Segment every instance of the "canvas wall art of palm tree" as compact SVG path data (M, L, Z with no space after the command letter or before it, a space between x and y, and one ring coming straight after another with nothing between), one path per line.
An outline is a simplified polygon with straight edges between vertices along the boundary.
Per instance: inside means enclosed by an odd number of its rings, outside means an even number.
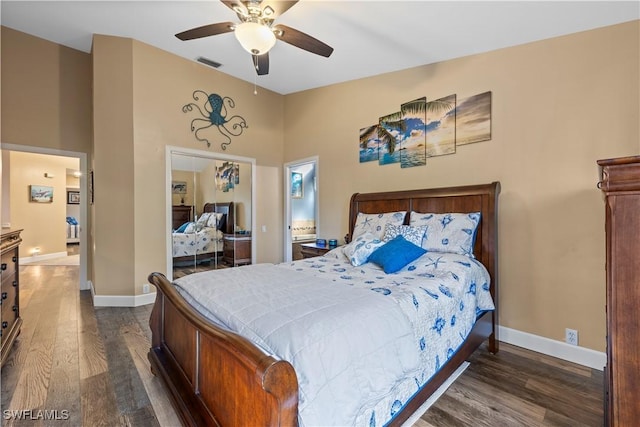
M491 139L491 92L489 91L458 100L456 94L430 101L425 96L403 104L399 112L380 117L377 124L360 129L359 148L359 159L361 163L378 160L380 165L399 163L402 168L426 165L427 158L450 154L455 154L458 146Z
M400 143L402 140L403 133L406 129L406 124L402 119L402 112L397 112L380 118L379 121L378 131L379 147L379 164L382 165L394 163L400 163Z

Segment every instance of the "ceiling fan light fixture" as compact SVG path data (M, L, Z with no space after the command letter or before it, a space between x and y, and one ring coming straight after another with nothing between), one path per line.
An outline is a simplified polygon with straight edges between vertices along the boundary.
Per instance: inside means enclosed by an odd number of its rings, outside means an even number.
M243 22L243 23L236 25L234 33L241 46L248 52L253 55L261 55L266 53L276 44L276 37L273 32L268 26L254 22Z

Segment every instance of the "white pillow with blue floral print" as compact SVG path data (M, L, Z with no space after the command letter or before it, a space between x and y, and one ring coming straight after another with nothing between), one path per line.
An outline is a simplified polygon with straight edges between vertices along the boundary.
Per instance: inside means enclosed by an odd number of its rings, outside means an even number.
M208 222L210 218L213 213L209 212L203 212L197 219L196 223L200 226L200 228L206 227Z
M217 229L224 214L220 213L211 213L208 218L206 224L207 227L215 228Z
M473 251L477 229L481 216L481 212L465 213L449 213L443 214L410 212L410 225L415 226L426 226L427 228L421 246L428 251L433 252L444 252L462 254L474 258Z
M402 225L407 211L397 211L399 212L394 212L374 214L358 213L352 237L354 239L368 232L378 239L382 239L387 224L398 225Z
M399 235L401 235L408 241L416 245L417 246L421 246L427 227L428 226L421 226L399 225L387 224L382 240L385 242L392 240Z
M343 253L349 260L353 266L359 266L366 263L370 255L378 248L384 245L386 243L368 232L361 235L351 242L343 247Z

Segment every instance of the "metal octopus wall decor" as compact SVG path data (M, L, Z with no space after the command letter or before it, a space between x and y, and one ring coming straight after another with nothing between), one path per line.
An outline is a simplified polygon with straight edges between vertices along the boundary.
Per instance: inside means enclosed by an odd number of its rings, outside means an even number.
M208 148L212 145L208 137L201 136L199 132L209 128L215 127L224 139L221 143L221 149L226 150L227 146L231 144L231 138L234 136L239 136L248 126L245 119L238 115L230 116L226 109L235 108L235 103L231 97L223 97L217 94L208 94L200 89L193 92L193 99L197 102L190 102L182 107L183 113L187 113L197 110L201 117L194 118L191 122L191 130L195 135L198 141L206 142Z

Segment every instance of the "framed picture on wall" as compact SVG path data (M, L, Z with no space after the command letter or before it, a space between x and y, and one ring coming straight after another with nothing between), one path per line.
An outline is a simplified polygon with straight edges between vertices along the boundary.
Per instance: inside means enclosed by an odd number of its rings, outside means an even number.
M291 172L291 198L303 198L303 178L302 173L298 172Z
M34 185L30 185L30 202L43 203L53 203L53 187L47 186Z
M184 181L172 181L172 193L175 194L186 194L187 192L187 183Z
M67 191L67 204L79 204L80 202L80 192L78 191Z

